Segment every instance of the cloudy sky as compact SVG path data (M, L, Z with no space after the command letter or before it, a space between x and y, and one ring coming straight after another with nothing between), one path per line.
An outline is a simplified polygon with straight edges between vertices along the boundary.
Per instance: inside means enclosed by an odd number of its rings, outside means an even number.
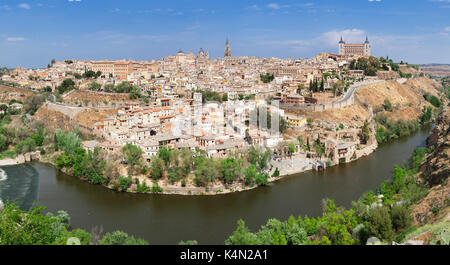
M384 56L413 63L450 63L450 0L250 0L167 0L163 1L139 0L0 0L0 66L44 67L53 59L120 59L151 60L174 54L179 50L197 52L201 48L209 50L211 57L223 56L225 40L229 37L233 56L248 56L309 58L320 52L337 52L337 43L342 35L347 42L363 42L367 34L375 56Z

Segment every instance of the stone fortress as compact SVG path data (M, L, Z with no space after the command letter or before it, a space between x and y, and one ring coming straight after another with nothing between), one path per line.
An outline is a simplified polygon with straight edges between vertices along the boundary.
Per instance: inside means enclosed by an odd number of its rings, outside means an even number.
M339 43L339 55L343 55L350 56L354 55L359 56L370 57L371 55L371 46L367 36L365 42L362 44L347 44L343 39L341 35L341 39Z

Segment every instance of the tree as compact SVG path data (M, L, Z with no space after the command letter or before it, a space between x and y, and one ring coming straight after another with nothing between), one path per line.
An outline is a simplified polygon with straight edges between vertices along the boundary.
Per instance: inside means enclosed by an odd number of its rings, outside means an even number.
M198 245L198 242L195 240L188 240L186 241L181 241L177 244L180 245Z
M57 92L58 90L59 94L64 94L64 93L69 91L75 89L75 82L71 79L65 79L60 86L57 87Z
M380 239L389 241L393 239L395 235L392 225L392 222L390 217L389 212L386 207L375 207L369 214L367 222L367 228L370 236L374 236Z
M142 239L136 239L132 236L130 236L126 233L121 231L117 231L110 233L106 233L103 237L99 242L100 245L149 245L147 244L149 243Z
M420 124L422 124L422 125L427 123L431 120L432 116L432 108L430 107L426 107L424 106L422 113L419 119L420 119Z
M264 83L269 83L273 81L274 79L274 75L269 73L267 73L263 75L260 75L261 81Z
M101 90L101 86L102 88L101 84L100 84L96 82L92 82L89 84L89 88L90 90L94 90L98 91Z
M245 223L241 218L237 223L238 227L237 228L233 233L225 242L226 245L254 245L257 243L257 239L255 235L251 233Z
M248 167L247 167L244 173L244 180L246 185L248 185L253 184L258 173L258 171L255 165L253 164L252 164Z
M37 95L32 95L26 98L23 106L25 113L29 113L30 115L34 115L37 110L42 106L45 101L45 95L39 94Z
M339 95L343 94L344 89L345 85L345 82L341 80L340 80L335 83L334 82L333 88L333 92L335 97L339 96Z
M220 175L218 168L220 164L212 159L207 158L203 160L203 162L195 166L197 167L195 171L194 170L195 177L194 182L197 186L202 187L208 187L209 184L214 182Z
M0 209L1 216L0 221L0 236L2 245L58 245L65 244L69 235L67 230L68 226L66 222L68 218L51 215L43 215L44 207L33 207L27 212L21 210L17 205L6 202L2 210Z
M56 131L55 138L55 146L56 150L63 150L67 153L69 154L73 154L76 148L80 146L81 144L81 140L76 132L65 132L59 129Z
M134 145L130 144L126 144L122 149L123 154L126 162L130 165L135 166L139 164L142 158L142 150L138 147Z
M31 137L35 142L37 146L42 146L44 142L45 137L44 136L44 131L43 126L39 126L37 130L37 133L32 135Z
M160 147L158 151L158 157L162 159L164 162L166 166L168 166L170 161L171 152L168 148L164 147Z
M412 217L410 216L410 212L406 207L402 206L394 206L391 210L391 215L392 223L393 227L397 233L410 226L410 225L412 221Z
M132 181L131 177L125 178L127 177L119 177L118 181L119 181L120 192L121 191L127 191L130 186L131 186L132 182Z
M288 152L291 158L292 158L292 154L296 152L297 152L297 146L294 144L296 143L292 143L292 142L288 144Z
M8 138L2 134L0 134L0 152L1 152L5 151L8 147Z
M297 136L297 140L299 143L300 148L303 148L304 144L304 142L301 136Z
M369 122L366 120L361 128L361 140L362 144L367 144L368 140L370 139Z
M234 158L228 158L222 161L223 175L223 181L225 184L229 184L233 183L236 179L240 177L240 167L237 161L236 162Z

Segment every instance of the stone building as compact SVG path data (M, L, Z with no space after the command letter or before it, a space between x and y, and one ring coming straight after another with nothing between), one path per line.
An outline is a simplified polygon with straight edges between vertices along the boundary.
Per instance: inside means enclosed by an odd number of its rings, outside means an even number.
M340 42L339 43L339 55L352 56L363 56L367 57L371 56L371 46L367 36L366 37L366 41L362 44L348 44L341 38Z

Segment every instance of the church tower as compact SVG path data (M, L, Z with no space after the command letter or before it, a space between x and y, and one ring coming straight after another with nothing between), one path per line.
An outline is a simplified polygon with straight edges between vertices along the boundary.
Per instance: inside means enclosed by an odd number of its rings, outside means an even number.
M367 36L366 35L366 40L364 44L364 56L366 56L370 57L371 55L371 46Z
M224 55L225 58L230 57L231 57L231 50L228 39L226 41L226 45Z
M339 55L345 55L345 49L344 45L345 47L345 42L343 40L342 35L339 43Z

